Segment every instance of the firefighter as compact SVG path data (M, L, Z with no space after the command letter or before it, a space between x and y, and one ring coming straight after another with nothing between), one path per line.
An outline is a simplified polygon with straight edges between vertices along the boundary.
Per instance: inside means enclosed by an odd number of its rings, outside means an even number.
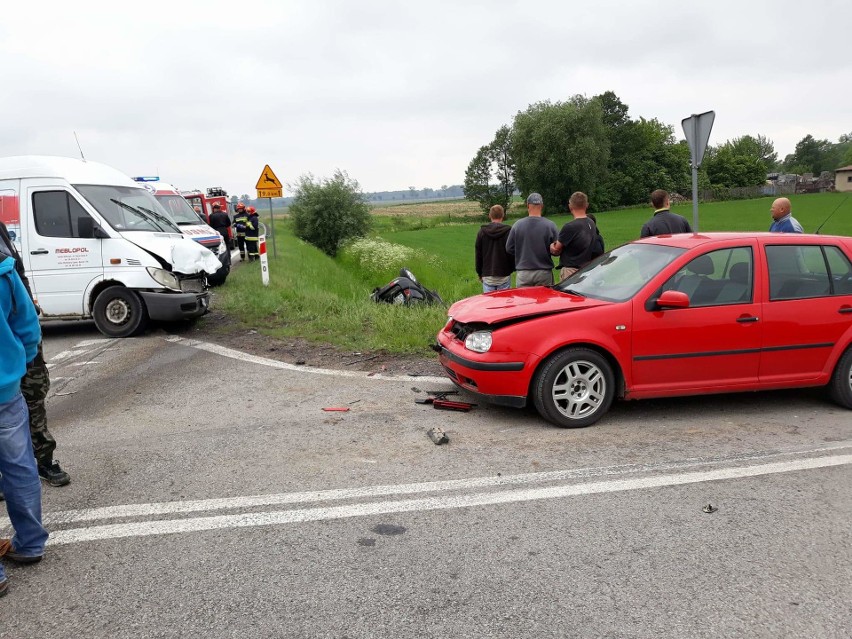
M213 211L210 217L210 226L222 236L226 245L230 250L230 244L229 231L231 224L230 218L226 213L222 211L220 203L217 202L212 205Z
M241 259L246 259L246 225L248 221L248 215L244 203L238 202L234 219L234 224L236 232L238 247Z
M259 233L259 217L254 206L249 206L247 210L248 212L248 220L245 227L246 229L245 243L249 261L251 262L259 259L259 245L258 241Z

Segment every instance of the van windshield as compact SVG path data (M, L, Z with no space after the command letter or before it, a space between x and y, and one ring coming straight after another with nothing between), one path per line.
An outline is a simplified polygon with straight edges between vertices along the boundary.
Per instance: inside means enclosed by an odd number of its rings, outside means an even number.
M169 213L172 218L179 226L200 224L202 221L199 215L182 196L174 194L158 194L154 196L164 209Z
M180 230L168 213L146 189L137 187L88 185L73 185L84 197L113 228L119 231L136 231L180 233Z

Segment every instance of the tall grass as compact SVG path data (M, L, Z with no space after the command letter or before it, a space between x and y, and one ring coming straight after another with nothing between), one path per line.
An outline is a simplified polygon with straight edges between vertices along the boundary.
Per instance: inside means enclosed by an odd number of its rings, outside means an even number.
M402 353L428 352L427 348L446 319L445 307L406 307L375 303L368 298L371 291L395 278L400 268L409 267L426 287L437 290L447 304L482 291L474 270L473 242L485 216L475 212L448 219L441 215L399 215L400 206L393 216L375 215L374 237L347 246L333 259L293 237L287 220L275 220L278 258L270 257L270 286L262 287L259 264L243 264L234 270L225 285L215 290L214 307L232 315L245 326L279 338L297 336L353 350L384 350ZM729 231L769 230L771 198L702 204L700 210L700 231ZM844 203L822 230L826 234L852 235L852 199L837 193L793 196L793 214L808 232L813 232L839 204ZM609 249L636 238L652 212L648 209L628 209L599 213L596 219ZM673 209L692 222L692 207L688 204ZM565 215L552 218L559 227L570 218Z

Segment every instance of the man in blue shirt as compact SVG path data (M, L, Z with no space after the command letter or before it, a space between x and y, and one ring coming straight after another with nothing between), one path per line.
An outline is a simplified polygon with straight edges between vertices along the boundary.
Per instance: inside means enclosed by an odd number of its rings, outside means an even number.
M771 232L794 233L803 233L803 229L801 225L791 214L791 202L787 197L775 199L770 210L773 221L769 230Z
M41 487L28 426L28 408L19 387L28 363L36 357L41 337L39 323L34 304L15 269L15 260L0 253L0 370L0 476L0 485L6 497L6 509L15 534L11 540L0 539L0 557L20 563L35 563L42 558L48 534L42 524ZM0 561L0 597L6 594L9 584Z

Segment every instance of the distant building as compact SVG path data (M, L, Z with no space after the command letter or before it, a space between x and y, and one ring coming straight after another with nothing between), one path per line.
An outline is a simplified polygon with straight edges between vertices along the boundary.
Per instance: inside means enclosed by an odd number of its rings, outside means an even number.
M847 192L852 191L852 165L836 169L835 174L835 190L839 192Z

